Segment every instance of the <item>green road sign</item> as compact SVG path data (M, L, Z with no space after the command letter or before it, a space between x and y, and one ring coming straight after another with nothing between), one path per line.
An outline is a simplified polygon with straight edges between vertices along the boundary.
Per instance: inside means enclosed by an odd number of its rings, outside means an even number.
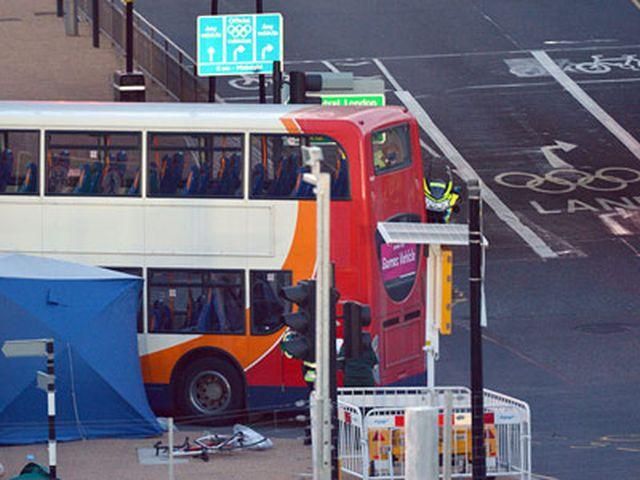
M320 96L322 100L322 105L337 106L385 106L385 94L344 94L330 95L322 94Z

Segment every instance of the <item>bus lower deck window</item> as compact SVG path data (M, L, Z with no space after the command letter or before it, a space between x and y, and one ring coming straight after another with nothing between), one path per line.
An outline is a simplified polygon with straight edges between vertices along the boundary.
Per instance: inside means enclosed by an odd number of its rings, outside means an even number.
M291 285L292 275L290 271L251 271L250 276L251 308L251 332L254 334L269 334L278 330L283 326L282 319L282 315L291 311L291 305L279 296L280 288Z
M244 274L240 271L206 270L180 270L148 269L148 330L152 333L207 333L244 334L245 326Z

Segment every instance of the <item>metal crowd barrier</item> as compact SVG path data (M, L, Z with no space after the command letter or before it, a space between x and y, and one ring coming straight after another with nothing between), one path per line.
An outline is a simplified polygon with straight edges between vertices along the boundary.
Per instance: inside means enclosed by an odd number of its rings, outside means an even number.
M146 76L152 79L176 100L184 102L193 102L208 101L208 80L197 77L195 61L188 54L142 16L138 12L134 12L134 61L138 69L144 72ZM115 47L123 54L125 47L125 7L122 0L99 0L99 20L101 32L110 39ZM92 0L79 0L79 11L90 23L92 18Z
M416 387L411 388L340 389L338 396L339 441L338 446L340 467L343 479L384 480L402 480L405 476L404 416L406 407L425 406L436 406L439 411L440 478L444 474L443 433L445 402L445 392L451 392L452 404L451 428L452 432L450 467L451 478L468 478L472 477L471 398L470 390L462 387L438 387L434 389ZM531 479L531 443L530 410L525 402L488 390L484 390L486 467L488 479L494 477L527 480Z

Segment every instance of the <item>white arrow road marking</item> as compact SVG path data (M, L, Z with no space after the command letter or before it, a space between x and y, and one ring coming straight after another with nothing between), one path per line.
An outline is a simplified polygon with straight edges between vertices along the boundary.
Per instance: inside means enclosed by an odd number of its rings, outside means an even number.
M409 92L404 90L379 59L374 57L373 61L390 83L394 86L396 95L399 99L417 119L418 124L456 168L460 176L465 180L476 178L480 180L482 189L482 197L493 210L500 219L504 222L518 235L542 258L557 258L558 254L548 245L528 226L524 224L512 210L484 183L466 160L436 125L416 99Z
M562 86L566 90L606 128L640 161L640 143L628 132L581 88L552 60L547 53L541 50L531 51L531 53L534 57Z
M548 162L552 167L557 169L562 168L574 168L555 153L555 150L561 150L565 152L569 152L577 147L577 145L561 141L555 140L555 145L546 146L541 148L541 150Z

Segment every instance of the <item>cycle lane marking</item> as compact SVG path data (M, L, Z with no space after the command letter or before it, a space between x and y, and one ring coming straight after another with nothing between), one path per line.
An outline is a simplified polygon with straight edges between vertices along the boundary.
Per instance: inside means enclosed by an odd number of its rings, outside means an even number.
M418 123L422 129L432 140L447 158L453 163L461 177L465 180L476 178L482 183L482 197L501 220L505 223L531 247L537 255L544 259L557 258L558 254L548 245L529 227L523 224L517 216L481 179L462 155L436 125L428 114L410 92L404 90L382 62L376 58L371 59L395 89L395 93L398 98L416 118Z
M569 93L625 146L639 161L640 159L640 143L628 132L594 100L573 80L557 65L545 51L541 50L534 50L530 52L536 60L548 71L565 90Z

